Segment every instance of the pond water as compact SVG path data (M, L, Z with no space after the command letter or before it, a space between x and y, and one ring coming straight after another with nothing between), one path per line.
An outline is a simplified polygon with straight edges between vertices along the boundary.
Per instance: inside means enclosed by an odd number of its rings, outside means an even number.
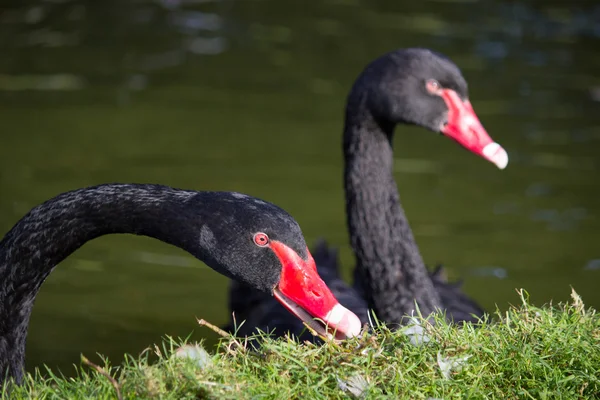
M432 0L419 2L336 0L316 2L268 0L246 1L175 0L110 2L57 0L16 3L0 12L0 230L4 233L32 207L61 192L104 182L150 182L197 190L236 190L276 202L297 218L309 243L322 236L340 248L347 279L353 264L346 231L342 182L341 132L344 100L355 77L368 61L392 49L411 46L428 47L446 54L460 66L470 85L471 102L490 135L507 149L511 161L504 172L459 148L452 142L419 128L402 128L395 139L395 170L402 201L427 264L445 263L452 278L464 277L466 291L489 311L519 302L515 288L526 288L535 304L568 300L572 285L589 306L600 307L599 189L600 103L600 7L589 2ZM184 252L151 239L120 235L93 240L62 263L42 286L32 316L27 351L28 370L46 363L69 374L82 353L93 359L98 351L118 363L124 353L136 354L165 335L217 339L211 332L196 325L195 316L222 325L227 319L226 280Z

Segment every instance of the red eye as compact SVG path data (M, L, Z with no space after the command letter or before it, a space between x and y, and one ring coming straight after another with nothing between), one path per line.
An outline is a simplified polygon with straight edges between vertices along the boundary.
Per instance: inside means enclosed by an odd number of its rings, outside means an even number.
M254 235L254 243L258 246L263 247L269 244L269 238L265 233L259 232Z
M426 88L429 93L438 95L440 92L441 86L438 81L437 81L433 79L430 79L426 81Z

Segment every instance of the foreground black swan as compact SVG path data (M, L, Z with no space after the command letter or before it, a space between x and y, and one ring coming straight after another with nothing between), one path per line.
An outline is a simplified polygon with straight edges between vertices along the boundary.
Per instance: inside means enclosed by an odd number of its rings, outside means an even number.
M357 317L340 305L317 274L315 265L298 224L288 213L273 204L239 193L186 191L158 185L126 184L107 184L68 192L47 201L29 212L7 233L0 243L0 389L5 377L13 377L17 383L22 381L27 328L34 301L40 287L56 265L88 241L106 234L127 233L152 237L186 250L218 272L276 299L300 319L305 321L323 335L332 337L332 332L312 318L318 318L336 330L336 338L340 339L357 335L360 330L360 323Z
M354 289L343 284L337 273L337 261L331 261L326 245L322 244L314 252L319 273L335 293L337 289L354 298L353 304L346 305L363 319L370 308L380 320L393 325L401 323L403 318L413 312L415 300L424 316L438 309L445 310L451 321L473 321L484 313L480 307L460 291L459 285L447 283L439 270L429 274L423 261L402 207L393 173L393 140L395 127L399 124L414 124L442 134L454 140L470 151L492 162L501 169L505 168L509 159L503 148L491 139L479 121L468 99L466 82L457 66L444 56L426 49L403 49L386 54L369 64L357 79L347 99L343 144L345 165L344 176L347 219L351 242L357 261L354 277ZM233 283L230 289L230 306L239 324L241 314L250 320L238 331L239 335L251 334L257 326L262 330L276 329L275 333L281 335L288 329L294 332L300 331L302 326L281 314L281 309L266 297L239 284ZM281 329L273 323L274 313L289 322ZM237 301L242 292L246 302Z

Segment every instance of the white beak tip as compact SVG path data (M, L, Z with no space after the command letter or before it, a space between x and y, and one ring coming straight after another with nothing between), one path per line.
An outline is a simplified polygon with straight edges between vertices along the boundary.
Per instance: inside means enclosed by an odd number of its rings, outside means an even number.
M360 319L352 312L340 304L338 303L331 309L326 318L327 321L338 328L343 331L347 338L357 337L361 332L362 326Z
M487 159L493 163L500 169L505 169L507 165L509 160L507 152L497 143L493 142L485 146L482 151L483 156Z

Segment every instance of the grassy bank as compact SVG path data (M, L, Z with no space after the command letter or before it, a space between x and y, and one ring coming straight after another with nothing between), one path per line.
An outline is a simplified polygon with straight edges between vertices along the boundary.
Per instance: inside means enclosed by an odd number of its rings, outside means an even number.
M21 387L12 389L11 398L64 399L144 398L187 399L209 398L220 399L281 399L408 398L412 399L495 398L501 399L600 398L600 319L594 310L586 309L575 292L571 303L539 308L530 305L522 295L523 303L505 313L497 313L490 322L477 329L468 326L461 330L443 323L414 325L403 332L393 332L379 326L374 333L338 345L331 343L319 346L283 340L259 339L264 343L259 351L232 339L224 339L218 353L200 361L172 356L178 344L169 341L118 367L98 366L83 362L78 378L64 379L54 376L43 378L38 374L30 375Z

